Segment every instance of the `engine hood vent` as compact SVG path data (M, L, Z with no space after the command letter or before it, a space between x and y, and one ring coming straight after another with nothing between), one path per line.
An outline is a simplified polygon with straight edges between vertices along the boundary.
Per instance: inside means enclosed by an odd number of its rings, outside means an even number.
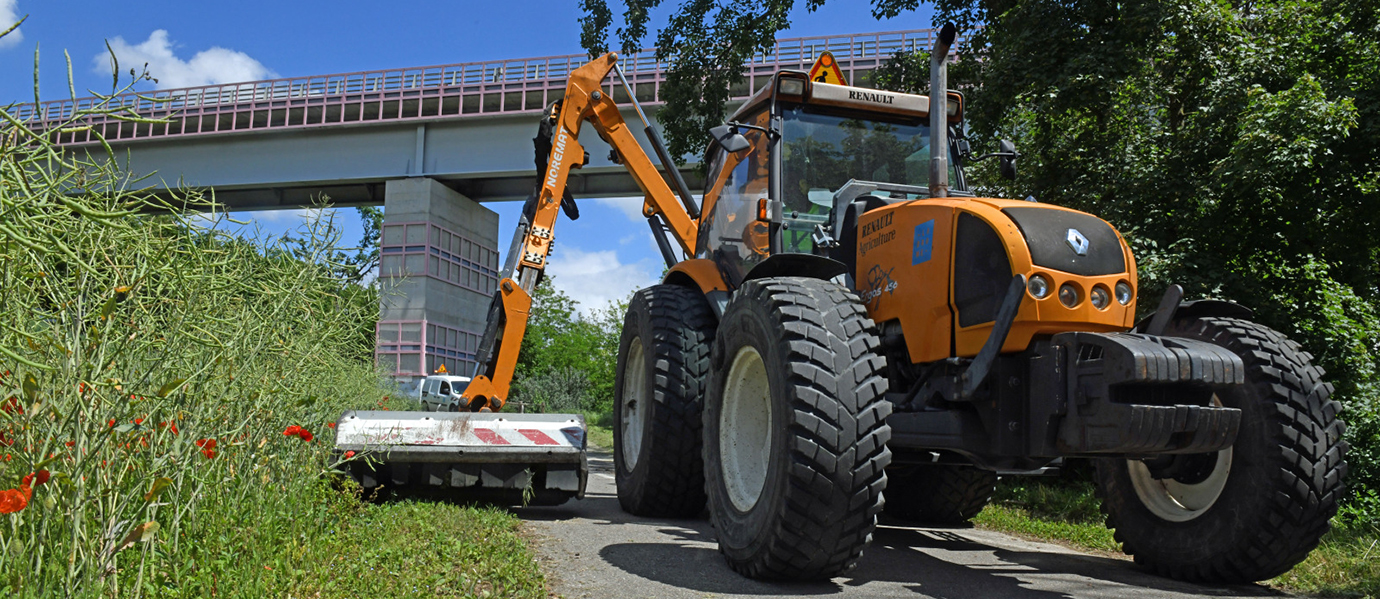
M1018 226L1029 247L1033 263L1038 266L1082 276L1100 276L1126 272L1127 266L1119 237L1110 225L1098 218L1084 213L1040 207L1011 207L1003 210Z

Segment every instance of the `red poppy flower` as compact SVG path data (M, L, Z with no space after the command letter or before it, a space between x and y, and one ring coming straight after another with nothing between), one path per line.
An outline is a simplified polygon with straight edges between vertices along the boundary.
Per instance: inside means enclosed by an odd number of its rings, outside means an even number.
M0 491L0 514L10 514L19 512L27 507L29 499L29 494L24 493L20 490L12 489ZM22 489L27 487L20 487Z
M326 426L332 429L336 428L336 423L334 422L327 422Z
M351 450L348 450L344 455L346 459L350 459L354 457L356 455L355 451Z
M171 432L175 435L179 434L179 430L174 422L169 427Z
M37 487L47 483L50 479L50 472L46 469L42 469L37 472L25 476L22 480L21 486L32 487Z
M65 446L69 447L73 447L75 444L75 442L73 441L67 441L69 442L65 442Z
M207 459L213 459L218 453L213 449L202 449L201 452Z
M16 396L9 396L7 399L0 403L0 412L15 414L22 412L22 408Z
M144 418L137 418L132 422L137 425L141 425L144 420Z
M206 450L212 450L216 448L217 443L216 439L200 439L195 442L196 446L197 446Z
M314 435L309 431L305 430L300 430L299 436L303 441L310 442L314 439Z
M285 436L296 436L300 434L302 430L301 426L295 425L290 425L281 433Z
M108 420L108 427L113 429L116 425L116 419L112 419L114 418Z

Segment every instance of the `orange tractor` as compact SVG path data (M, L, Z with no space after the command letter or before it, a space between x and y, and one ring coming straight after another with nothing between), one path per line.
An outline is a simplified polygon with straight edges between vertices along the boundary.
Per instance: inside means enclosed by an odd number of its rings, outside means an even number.
M975 158L962 138L963 98L954 91L921 96L811 81L804 72L782 71L711 133L703 206L692 196L632 93L628 93L670 183L639 145L604 83L612 70L626 87L616 54L604 54L571 74L564 98L543 123L550 155L538 155L541 189L518 230L481 349L480 367L464 394L471 411L500 410L507 396L535 285L546 267L559 206L569 204L566 180L586 159L578 134L588 123L645 191L644 211L669 269L662 283L634 294L622 328L616 384L615 457L619 501L633 515L692 517L708 506L721 551L733 569L755 578L812 579L836 575L859 560L883 511L903 520L953 523L970 519L991 499L998 476L1039 473L1064 457L1092 458L1107 520L1127 553L1164 576L1203 581L1255 581L1279 575L1304 558L1326 530L1342 489L1345 444L1331 387L1298 344L1251 320L1250 310L1227 301L1184 301L1172 287L1150 317L1138 321L1136 259L1116 228L1095 216L1045 203L973 197L965 178L965 165L994 155L1013 176L1015 148ZM955 31L946 25L932 54L932 90L946 90L945 62Z

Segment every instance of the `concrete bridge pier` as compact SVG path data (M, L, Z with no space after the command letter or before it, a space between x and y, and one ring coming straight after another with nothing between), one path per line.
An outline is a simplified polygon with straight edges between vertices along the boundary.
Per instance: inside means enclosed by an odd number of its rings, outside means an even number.
M383 290L377 327L376 362L394 373L398 383L411 384L442 366L450 373L471 376L478 342L484 328L491 296L499 280L497 241L499 215L432 178L414 177L387 181L384 196L385 218L381 238L379 277Z

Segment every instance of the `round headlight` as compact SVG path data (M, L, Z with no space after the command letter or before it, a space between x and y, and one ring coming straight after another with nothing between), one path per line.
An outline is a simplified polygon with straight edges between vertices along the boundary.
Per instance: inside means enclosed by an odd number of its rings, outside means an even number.
M1101 310L1106 309L1111 300L1110 295L1105 287L1098 285L1091 292L1089 298L1090 302L1096 309Z
M1061 303L1066 307L1073 308L1079 303L1080 299L1078 290L1071 284L1065 282L1059 289L1058 295Z
M1028 282L1028 290L1031 295L1037 299L1042 299L1046 297L1050 294L1050 285L1047 279L1043 275L1032 275Z
M1130 285L1124 281L1122 282L1118 282L1115 287L1115 294L1118 302L1123 305L1129 305L1133 298L1132 290Z

